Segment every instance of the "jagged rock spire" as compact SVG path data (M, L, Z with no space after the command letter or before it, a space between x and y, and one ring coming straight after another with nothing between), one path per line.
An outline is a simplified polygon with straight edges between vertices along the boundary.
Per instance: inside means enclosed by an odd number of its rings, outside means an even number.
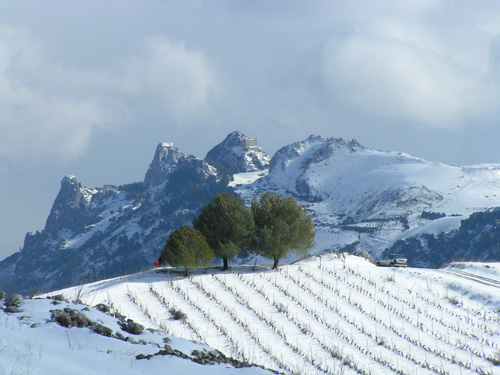
M87 203L82 192L82 187L75 176L67 175L62 179L60 190L55 200L46 222L46 229L55 231L73 225L80 220L79 214L75 213L79 207Z
M145 175L144 184L146 187L158 185L164 182L169 173L176 167L179 161L185 155L180 150L171 143L165 142L158 144L154 157Z

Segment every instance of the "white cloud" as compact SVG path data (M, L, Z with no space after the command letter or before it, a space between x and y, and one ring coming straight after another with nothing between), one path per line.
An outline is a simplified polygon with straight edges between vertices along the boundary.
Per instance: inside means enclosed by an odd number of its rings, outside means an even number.
M125 82L132 95L144 97L170 109L177 121L186 121L204 114L208 110L218 94L219 84L213 69L207 59L201 52L188 50L184 43L173 43L161 36L155 36L146 39L146 50L143 56L134 57L129 60L125 72Z
M362 112L368 117L414 123L424 126L448 129L462 127L471 122L481 122L497 114L500 95L500 86L490 70L490 37L470 25L454 25L444 28L432 24L421 14L416 17L397 19L386 18L377 20L357 28L347 37L332 41L325 49L322 75L334 102L348 108L354 112Z
M119 126L133 117L140 118L140 113L152 109L166 117L171 116L179 126L208 112L216 94L218 85L215 73L202 53L188 50L183 43L174 44L161 37L148 38L145 42L144 53L137 57L124 57L122 61L115 62L114 67L101 70L71 69L51 59L50 50L44 42L23 29L0 25L0 122L0 156L19 159L72 159L81 156L88 147L93 135L102 129Z
M48 96L35 90L23 87L14 89L10 88L8 92L9 98L0 104L0 112L4 114L1 127L4 135L0 141L0 153L6 156L23 159L28 158L35 160L37 158L64 158L71 159L77 157L86 150L92 134L103 122L105 123L110 116L106 109L92 101L72 101L53 95Z
M1 117L0 124L0 156L23 159L28 158L32 159L50 157L75 158L87 148L92 132L110 120L110 114L107 109L93 98L81 98L79 94L69 95L60 88L71 86L68 73L60 76L54 74L59 68L47 59L42 42L26 31L19 28L1 26L0 31L0 106Z

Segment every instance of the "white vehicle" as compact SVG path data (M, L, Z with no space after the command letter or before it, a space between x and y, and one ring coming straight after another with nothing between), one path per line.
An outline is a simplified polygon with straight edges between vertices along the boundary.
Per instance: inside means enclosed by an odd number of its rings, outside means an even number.
M377 259L376 265L379 266L387 266L394 267L392 266L403 267L407 267L407 259L401 255L397 254L389 254L378 260Z

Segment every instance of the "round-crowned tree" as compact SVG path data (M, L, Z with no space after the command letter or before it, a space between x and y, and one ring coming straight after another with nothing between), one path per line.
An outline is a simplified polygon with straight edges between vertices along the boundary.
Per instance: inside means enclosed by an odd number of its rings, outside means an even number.
M227 193L221 193L211 199L209 203L203 206L201 210L200 215L193 220L193 226L203 234L211 248L214 250L215 256L221 257L223 261L223 271L228 269L229 259L233 259L237 254L241 246L249 243L254 229L254 223L251 212L247 210L242 200L234 196Z
M293 197L285 198L282 194L269 193L265 193L260 196L260 201L255 198L252 201L251 208L255 224L255 233L254 238L257 251L262 255L273 260L273 269L277 268L279 260L293 250L300 254L306 254L308 250L314 246L314 240L315 236L314 225L311 218L305 209L297 203Z
M189 226L184 225L172 232L167 240L159 260L161 264L167 263L173 267L182 267L185 271L185 276L188 275L189 270L195 270L200 267L208 266L213 261L214 253L205 239L201 232Z

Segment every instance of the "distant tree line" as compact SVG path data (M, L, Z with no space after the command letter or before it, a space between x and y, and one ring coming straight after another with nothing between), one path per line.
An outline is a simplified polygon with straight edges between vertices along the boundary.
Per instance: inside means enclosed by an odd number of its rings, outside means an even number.
M193 219L193 227L184 225L170 233L159 259L159 265L168 264L174 267L182 267L185 271L185 276L191 270L207 266L213 261L214 256L222 258L224 271L228 269L230 260L234 258L242 249L253 252L273 260L273 270L278 267L279 260L286 256L290 251L295 251L300 254L304 254L314 246L315 231L313 222L306 210L292 197L287 198L280 194L270 193L264 193L258 198L252 200L250 208L246 208L244 202L237 197L227 193L221 193L211 199L209 203L203 206L199 215Z

